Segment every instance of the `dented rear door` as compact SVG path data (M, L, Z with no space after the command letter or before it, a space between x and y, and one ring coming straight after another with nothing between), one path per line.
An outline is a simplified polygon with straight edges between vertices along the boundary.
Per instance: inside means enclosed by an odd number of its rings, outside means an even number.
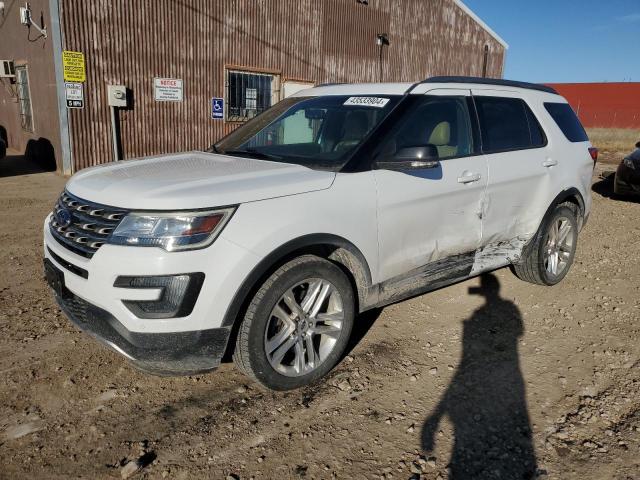
M482 245L501 245L506 247L499 252L509 261L519 254L524 243L534 235L553 195L554 178L559 160L553 156L545 135L538 121L535 105L522 99L518 93L505 90L473 89L472 93L479 117L483 151L488 165L488 182L482 208ZM512 251L508 251L509 244Z

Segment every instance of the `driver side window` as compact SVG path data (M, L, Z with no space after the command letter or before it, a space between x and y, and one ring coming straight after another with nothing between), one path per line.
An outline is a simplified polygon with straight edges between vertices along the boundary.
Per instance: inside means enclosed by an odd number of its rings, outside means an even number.
M472 130L466 97L442 97L428 96L421 99L417 104L391 133L388 139L384 141L378 157L389 159L398 153L401 149L411 147L434 146L440 160L471 155L473 151L473 141Z

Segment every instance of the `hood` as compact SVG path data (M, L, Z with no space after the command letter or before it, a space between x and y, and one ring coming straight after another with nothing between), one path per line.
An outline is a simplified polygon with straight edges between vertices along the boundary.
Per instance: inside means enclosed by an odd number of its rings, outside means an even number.
M335 173L314 170L298 165L198 152L187 152L177 154L116 162L83 170L72 177L66 187L71 194L88 201L121 208L148 210L171 210L205 208L232 205L326 189L330 187L335 177Z

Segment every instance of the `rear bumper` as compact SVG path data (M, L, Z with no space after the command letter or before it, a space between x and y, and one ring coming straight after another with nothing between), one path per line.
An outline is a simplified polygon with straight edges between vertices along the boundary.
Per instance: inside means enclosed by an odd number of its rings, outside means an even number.
M218 367L224 354L230 331L228 328L216 328L207 330L164 333L144 333L128 331L115 317L104 310L82 299L63 286L61 294L55 294L56 301L67 316L75 325L111 349L123 355L136 367L148 373L164 376L187 375L212 371Z
M614 191L618 194L640 194L640 173L636 170L632 169L621 163L616 172L614 183Z

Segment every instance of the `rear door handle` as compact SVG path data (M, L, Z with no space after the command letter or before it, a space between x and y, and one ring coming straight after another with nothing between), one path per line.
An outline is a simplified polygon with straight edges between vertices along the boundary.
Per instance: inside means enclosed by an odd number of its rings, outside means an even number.
M542 164L542 166L547 168L555 166L558 164L558 161L553 159L546 159Z
M457 179L458 183L466 184L476 182L480 180L482 176L478 173L471 173L465 172L464 174Z

